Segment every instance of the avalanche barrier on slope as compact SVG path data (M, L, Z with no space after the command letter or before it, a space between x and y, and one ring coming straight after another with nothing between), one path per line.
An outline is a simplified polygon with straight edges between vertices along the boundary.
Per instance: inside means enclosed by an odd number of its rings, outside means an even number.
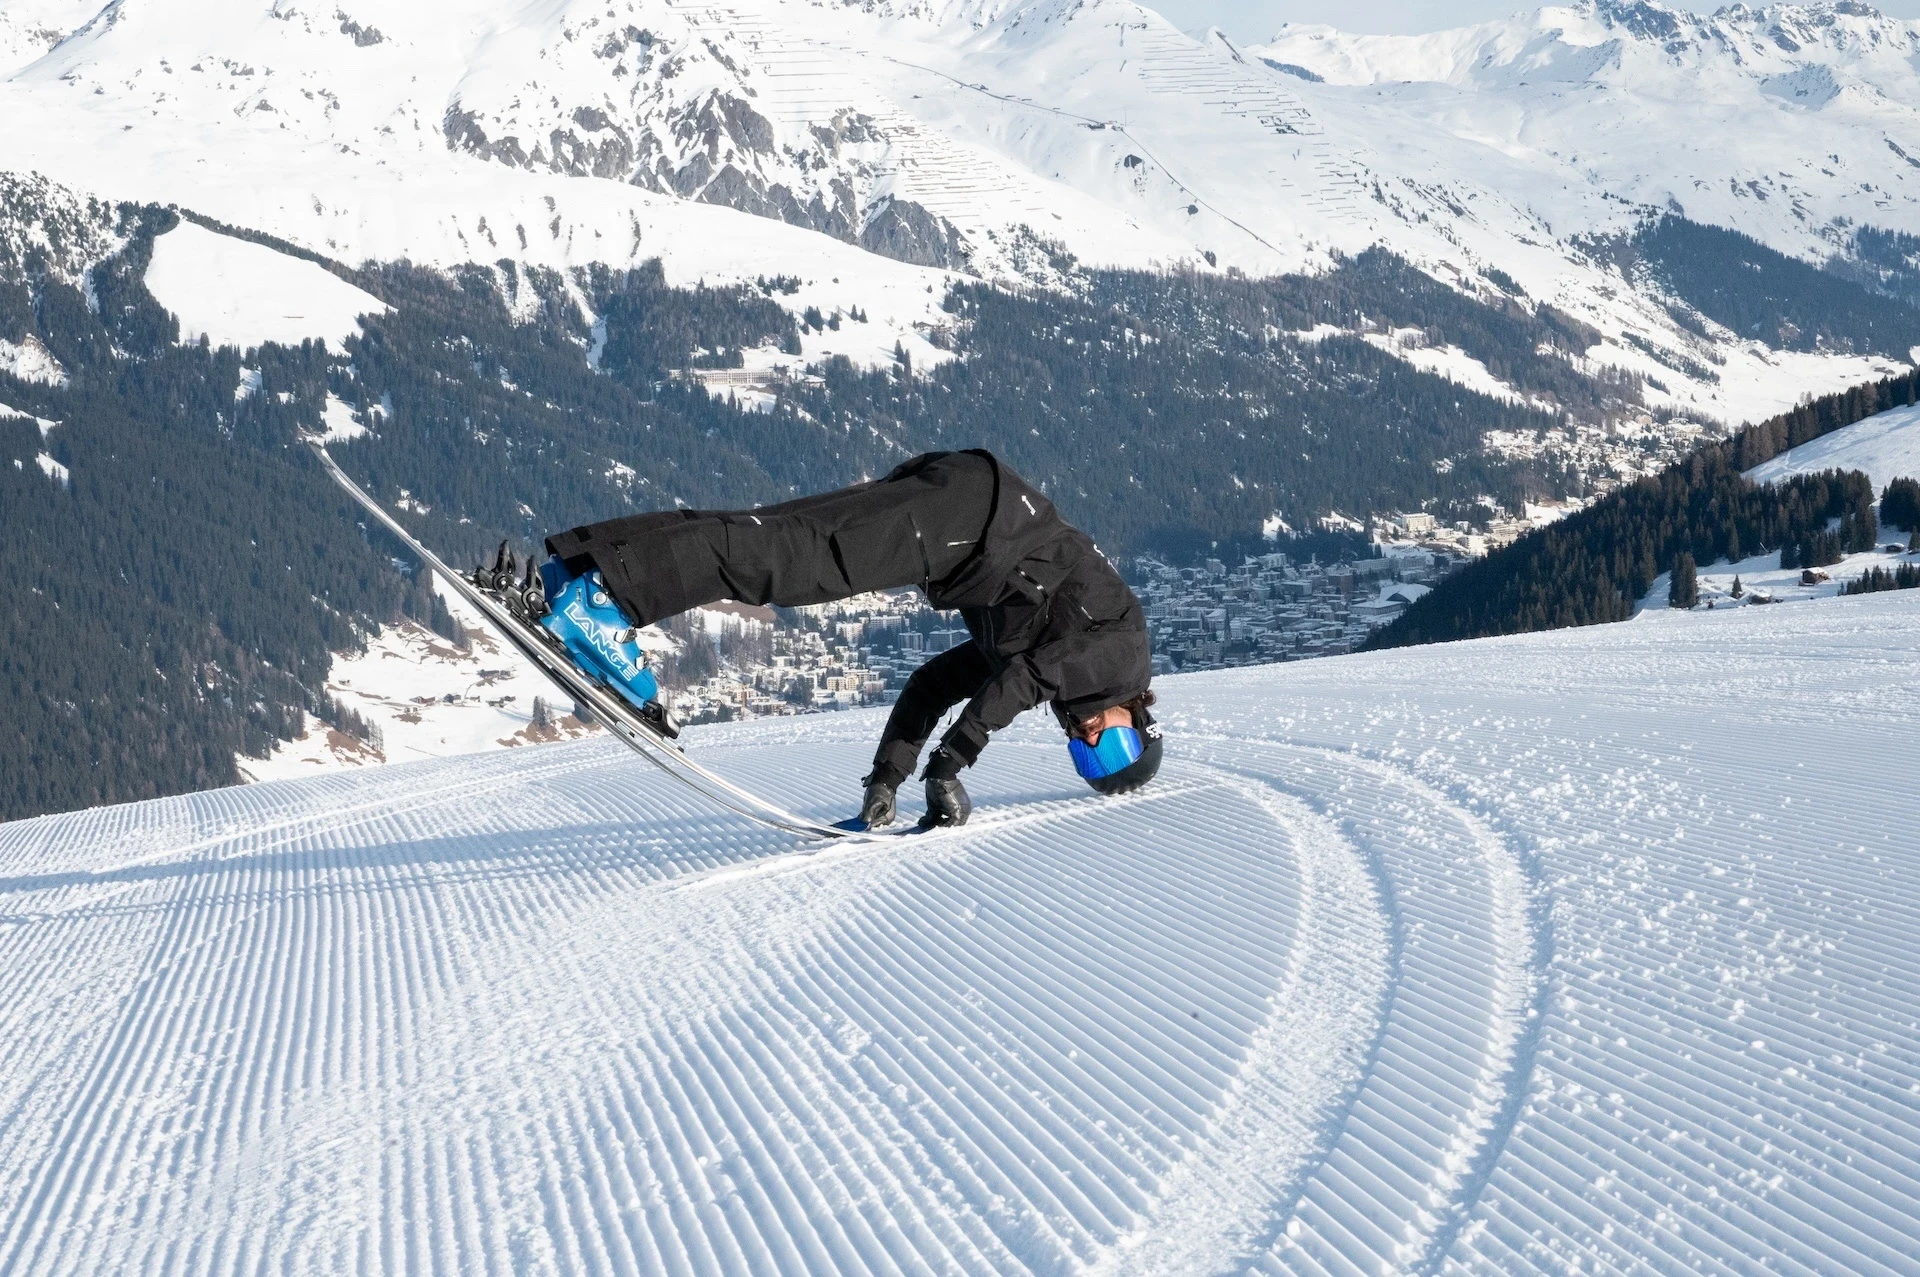
M1909 1273L1920 1240L1919 797L1899 779L1920 743L1920 596L1894 595L1734 613L1648 616L1627 625L1162 680L1170 759L1159 783L1120 801L1089 796L1037 720L995 744L969 779L979 812L969 827L904 839L811 845L709 809L608 742L589 741L236 789L0 826L0 1272L762 1272L1447 1273L1637 1269ZM857 712L696 732L692 749L729 777L814 820L846 814L880 721Z

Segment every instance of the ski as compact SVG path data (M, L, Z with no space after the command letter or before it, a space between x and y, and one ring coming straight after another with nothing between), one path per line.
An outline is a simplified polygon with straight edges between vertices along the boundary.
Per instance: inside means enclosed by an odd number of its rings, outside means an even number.
M916 836L952 826L931 825L912 823L875 829L857 817L834 823L833 828L846 835L856 835L872 838Z
M450 568L339 467L320 439L309 437L307 441L330 477L476 610L550 681L639 756L715 804L766 827L814 839L838 839L862 836L867 831L816 822L786 811L714 773L687 756L666 734L674 729L668 719L651 720L610 689L578 669L544 627L529 618L515 583L512 558L504 549L492 572L480 568L470 577Z

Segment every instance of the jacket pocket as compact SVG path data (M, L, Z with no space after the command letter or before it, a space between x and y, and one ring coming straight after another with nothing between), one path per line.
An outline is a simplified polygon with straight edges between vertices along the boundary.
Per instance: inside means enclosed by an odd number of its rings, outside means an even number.
M1076 580L1063 587L1063 600L1067 606L1073 628L1090 631L1108 628L1130 628L1137 615L1136 600L1130 589L1117 577Z
M830 538L835 556L851 591L859 592L926 584L930 568L927 549L910 512L902 508L838 530Z

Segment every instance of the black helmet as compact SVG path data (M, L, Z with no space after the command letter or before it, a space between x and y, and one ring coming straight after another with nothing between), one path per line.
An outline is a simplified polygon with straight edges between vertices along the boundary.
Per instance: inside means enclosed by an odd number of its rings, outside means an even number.
M1104 795L1113 796L1127 793L1142 787L1154 778L1160 768L1163 752L1162 732L1144 708L1135 711L1136 727L1142 739L1142 749L1138 758L1125 768L1108 775L1088 780L1089 785Z

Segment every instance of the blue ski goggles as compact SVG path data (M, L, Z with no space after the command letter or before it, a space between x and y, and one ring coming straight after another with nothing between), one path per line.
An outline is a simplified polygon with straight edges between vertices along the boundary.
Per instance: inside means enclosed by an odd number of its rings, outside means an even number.
M1121 772L1140 759L1143 751L1143 743L1139 732L1133 727L1109 727L1102 732L1096 743L1090 746L1078 736L1070 737L1069 748L1076 771L1084 780L1095 781Z

